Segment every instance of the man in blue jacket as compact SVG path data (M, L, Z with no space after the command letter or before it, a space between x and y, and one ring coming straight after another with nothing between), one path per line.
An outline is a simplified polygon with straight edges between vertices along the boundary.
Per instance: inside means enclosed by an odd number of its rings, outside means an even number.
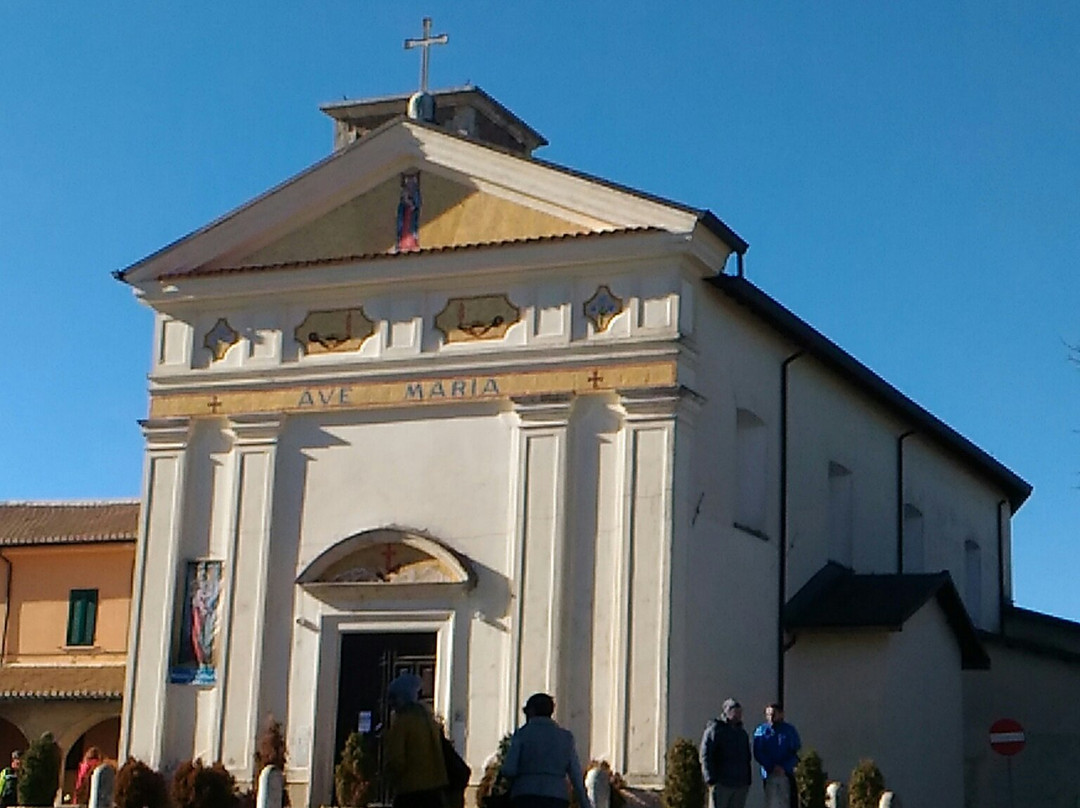
M794 769L798 762L798 752L801 746L799 735L794 726L784 721L783 707L778 703L774 703L765 708L765 721L755 730L753 742L754 757L760 765L766 796L766 808L798 808L798 797L794 774Z
M711 808L744 808L751 780L751 761L749 737L742 724L742 707L734 698L724 700L720 717L709 722L703 735L700 752L703 777L711 792Z

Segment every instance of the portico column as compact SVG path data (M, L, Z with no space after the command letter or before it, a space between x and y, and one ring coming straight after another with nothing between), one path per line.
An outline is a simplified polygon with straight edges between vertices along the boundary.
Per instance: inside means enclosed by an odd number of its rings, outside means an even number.
M612 569L616 577L615 658L612 695L615 702L613 736L616 768L640 781L651 781L663 772L668 718L671 552L674 506L673 495L676 427L685 390L676 387L619 391L624 417L621 447L623 458L623 505L621 546Z
M257 732L263 716L263 640L272 521L274 475L278 438L284 416L276 414L231 415L226 428L233 441L231 455L233 467L232 503L229 510L231 522L231 545L227 562L226 618L221 635L221 700L217 754L239 781L250 781Z
M182 527L186 458L192 423L189 418L146 419L140 422L146 440L139 530L129 631L128 656L122 714L119 760L135 755L156 769L161 763L172 621L176 581L177 556Z
M520 708L531 693L541 691L549 693L558 700L563 672L559 654L565 645L566 617L563 612L566 554L567 433L573 396L560 394L513 398L514 409L519 418L516 472L516 510L514 551L512 565L513 621L509 716L511 728L519 722Z

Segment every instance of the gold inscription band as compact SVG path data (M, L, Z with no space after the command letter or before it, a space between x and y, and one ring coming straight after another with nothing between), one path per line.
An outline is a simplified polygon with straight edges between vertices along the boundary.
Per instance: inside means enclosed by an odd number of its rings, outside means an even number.
M673 360L643 364L612 365L499 374L482 374L386 381L359 382L341 385L297 386L263 389L222 390L212 393L159 393L150 395L150 418L217 416L262 412L319 412L424 405L559 393L584 393L606 390L675 386L676 382L676 364Z

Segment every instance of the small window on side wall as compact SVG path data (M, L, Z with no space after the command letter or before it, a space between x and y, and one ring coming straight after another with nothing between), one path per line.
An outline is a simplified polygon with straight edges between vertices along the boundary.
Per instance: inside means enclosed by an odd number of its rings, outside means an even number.
M854 498L852 471L835 461L830 461L828 465L828 486L827 519L829 558L847 567L853 567L853 520Z
M94 642L98 596L98 589L76 589L70 591L69 602L69 609L66 644L70 646L92 646Z
M767 436L764 422L752 411L739 408L737 412L736 429L736 495L734 523L737 527L764 538L766 513L767 445Z
M924 533L924 518L922 513L916 506L906 502L903 507L903 556L904 572L911 573L922 573L926 571L926 557Z

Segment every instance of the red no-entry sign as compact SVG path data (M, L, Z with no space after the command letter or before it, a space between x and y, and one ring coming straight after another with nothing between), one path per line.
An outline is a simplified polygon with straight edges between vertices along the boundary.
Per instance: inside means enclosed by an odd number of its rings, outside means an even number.
M989 737L990 745L996 753L1006 756L1011 756L1017 754L1024 748L1026 740L1022 725L1017 720L1005 718L996 721L990 726Z

